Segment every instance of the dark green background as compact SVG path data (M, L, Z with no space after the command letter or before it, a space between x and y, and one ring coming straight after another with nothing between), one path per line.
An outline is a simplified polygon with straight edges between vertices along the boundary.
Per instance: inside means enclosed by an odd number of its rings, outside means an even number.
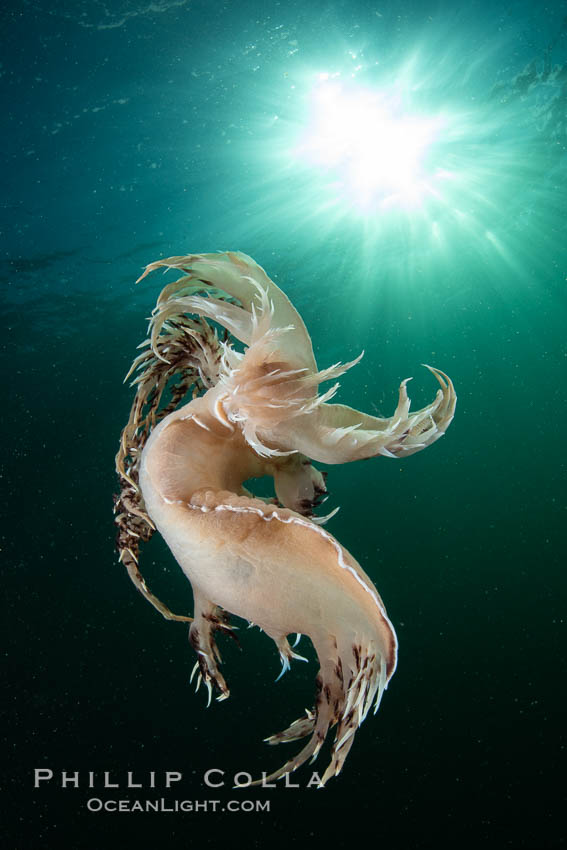
M3 184L2 253L4 510L2 571L7 685L4 691L2 844L11 848L202 846L282 847L297 841L311 846L405 848L557 848L565 846L565 426L567 4L563 2L384 3L258 2L221 3L37 2L16 3L2 11ZM433 380L418 364L428 361L451 374L459 395L456 419L442 442L403 463L382 458L329 471L330 506L342 505L330 528L375 580L400 638L400 665L378 713L361 728L342 775L323 791L284 789L238 793L248 799L271 799L270 814L88 814L88 789L33 788L33 770L183 771L184 781L174 798L233 800L236 791L208 792L201 778L209 767L257 772L277 767L287 755L260 742L285 726L311 703L316 664L298 665L275 685L279 662L273 645L256 630L241 631L242 651L224 641L222 648L231 699L209 708L187 683L194 662L183 625L166 623L135 592L113 551L114 454L132 395L122 383L163 278L132 285L144 264L164 255L228 249L247 251L284 287L306 320L321 367L366 351L363 361L343 381L338 401L390 416L399 380L414 374L410 393L419 407L433 396ZM419 46L428 61L423 98L463 110L477 138L457 151L478 182L460 201L475 225L458 232L448 211L441 217L441 246L411 228L373 227L347 213L332 220L312 206L308 177L275 171L269 156L277 142L267 123L274 111L294 118L290 82L308 71L343 66L350 48L361 48L391 71ZM151 541L142 563L149 585L176 610L191 610L191 590L159 539ZM496 236L500 252L484 239L485 230Z

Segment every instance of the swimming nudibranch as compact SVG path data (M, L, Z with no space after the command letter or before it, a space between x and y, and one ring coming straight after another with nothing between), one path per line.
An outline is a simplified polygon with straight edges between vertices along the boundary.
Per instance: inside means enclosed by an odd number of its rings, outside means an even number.
M318 384L341 375L359 360L318 371L306 326L286 296L251 258L237 252L170 257L148 265L140 279L159 267L179 269L185 275L162 290L150 323L150 338L128 374L137 370L137 392L116 460L122 488L116 502L119 556L139 590L166 618L190 622L190 640L197 653L199 678L223 700L230 694L220 670L214 632L231 633L228 612L256 624L275 641L285 671L296 656L288 642L288 634L308 635L320 660L315 708L267 741L273 744L311 736L301 751L267 778L275 780L316 756L331 727L337 726L329 764L321 784L340 772L356 732L373 703L376 709L396 666L397 640L381 599L368 575L311 512L326 490L324 477L310 462L336 464L379 455L398 458L415 453L439 439L453 419L456 397L451 380L441 371L427 366L441 386L432 404L412 414L404 380L394 415L387 419L373 417L340 404L329 404L339 384L319 396ZM173 614L147 587L138 569L138 548L157 528L191 583L194 596L194 617ZM244 487L245 480L272 475L277 499L266 501L252 496ZM207 319L227 330L222 341ZM167 385L172 399L160 406ZM233 339L243 343L244 353L234 348ZM179 406L189 391L191 400Z

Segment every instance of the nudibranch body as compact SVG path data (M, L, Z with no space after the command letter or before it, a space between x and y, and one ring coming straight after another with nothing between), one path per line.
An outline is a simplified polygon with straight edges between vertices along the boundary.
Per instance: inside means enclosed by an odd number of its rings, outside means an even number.
M199 677L224 700L230 693L219 669L215 631L230 633L229 612L256 624L275 641L285 671L295 655L286 637L293 633L310 637L320 664L315 708L267 741L275 743L311 736L301 752L266 778L272 780L292 771L317 754L331 727L337 726L329 765L321 778L322 784L340 772L357 729L373 704L376 709L396 665L397 639L378 592L355 559L322 525L328 518L315 517L312 511L326 491L325 478L311 463L337 464L374 456L403 457L427 447L443 434L453 418L456 396L449 377L429 366L441 386L433 403L412 414L404 380L395 414L385 420L330 402L339 384L319 396L319 383L339 377L358 360L318 371L306 326L288 299L249 256L231 252L168 258L149 265L142 277L160 266L184 271L184 276L163 289L153 315L148 348L133 362L138 390L116 461L123 488L117 501L118 545L121 558L138 588L166 618L190 621L190 638L198 657ZM194 618L174 614L149 591L138 569L138 545L158 529L194 588ZM254 497L244 486L247 480L267 475L273 477L276 498L268 501ZM222 342L207 319L227 329ZM159 406L167 386L172 394L168 405ZM191 401L178 406L192 387ZM237 351L233 339L242 342L245 351Z

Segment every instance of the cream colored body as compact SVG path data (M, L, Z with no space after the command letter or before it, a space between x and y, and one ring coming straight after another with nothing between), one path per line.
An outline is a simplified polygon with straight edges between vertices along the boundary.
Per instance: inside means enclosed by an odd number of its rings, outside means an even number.
M396 639L371 580L333 536L314 523L292 511L248 497L243 490L244 480L277 473L277 466L284 467L288 461L270 462L258 457L245 443L239 430L227 435L204 410L200 398L166 418L151 435L142 460L140 483L149 514L190 581L211 602L258 625L277 641L292 633L309 634L312 639L334 635L349 623L361 623L351 631L353 640L363 635L364 623L360 616L362 610L380 635L377 650L394 665ZM186 417L194 410L202 425Z

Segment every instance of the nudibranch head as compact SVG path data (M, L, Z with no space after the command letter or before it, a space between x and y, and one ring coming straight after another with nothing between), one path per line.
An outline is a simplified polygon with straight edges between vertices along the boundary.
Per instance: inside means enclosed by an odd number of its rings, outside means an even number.
M314 511L326 493L325 477L311 461L336 464L374 456L405 457L435 442L446 430L454 415L456 396L449 377L429 366L440 387L433 403L411 414L405 380L400 386L398 404L392 418L377 418L331 401L339 383L319 394L319 384L339 377L359 360L318 370L306 326L289 300L250 257L234 252L173 257L149 265L142 277L160 266L180 270L184 276L164 287L150 322L150 337L134 364L136 395L116 460L122 490L115 503L119 554L137 588L166 618L190 622L190 640L197 653L198 686L204 680L210 697L215 685L222 700L230 694L219 667L216 632L232 635L229 613L255 623L275 641L285 671L296 656L286 638L292 632L310 637L320 662L314 707L283 731L267 739L270 745L309 737L303 749L266 779L278 778L316 757L330 729L336 727L329 765L321 777L321 785L340 772L358 729L372 706L376 710L396 666L397 639L383 603L372 582L349 552L324 528ZM148 588L138 569L139 545L158 530L191 583L194 596L194 617L174 614ZM245 490L245 481L267 475L273 477L277 499L261 500ZM212 322L226 331L222 342Z

